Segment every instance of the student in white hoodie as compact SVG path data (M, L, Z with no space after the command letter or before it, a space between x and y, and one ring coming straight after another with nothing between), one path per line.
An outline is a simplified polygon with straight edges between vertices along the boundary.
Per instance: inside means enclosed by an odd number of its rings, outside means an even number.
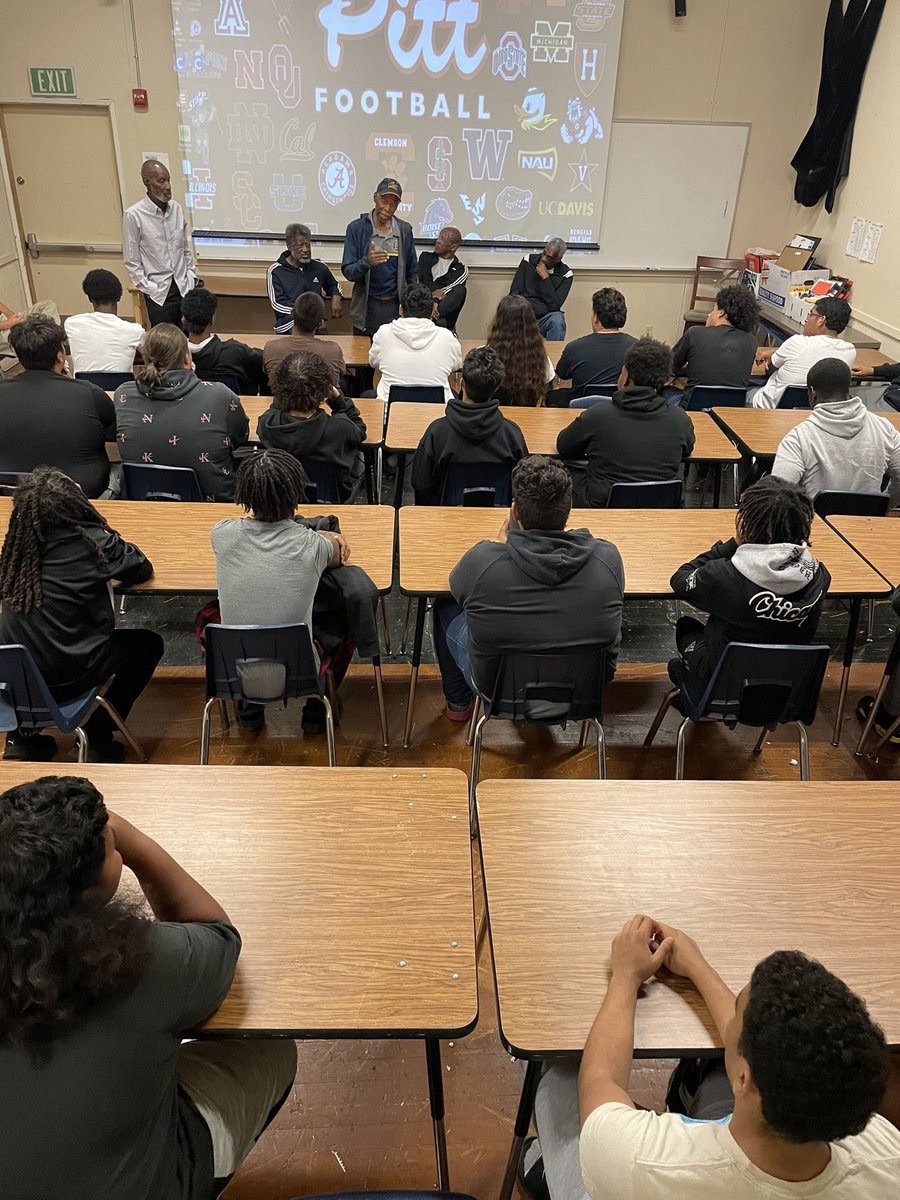
M766 366L769 376L765 385L748 394L747 406L758 408L777 408L786 387L805 385L809 369L821 359L838 357L852 367L856 356L856 347L839 336L848 325L852 310L845 300L829 297L820 300L812 307L800 335L791 336L779 346L772 349L762 349L757 352L757 363Z
M391 385L443 386L447 402L455 396L449 384L449 375L462 369L461 344L449 330L438 327L432 320L433 300L429 286L415 283L407 289L402 299L399 318L379 327L373 338L369 356L369 364L382 372L376 395L379 399L388 400Z
M900 504L900 434L888 420L868 410L863 401L850 396L851 372L847 364L839 359L826 357L809 369L807 380L812 413L785 436L778 449L773 468L774 475L789 482L799 484L813 501L820 491L880 492L885 475L889 477L892 505Z

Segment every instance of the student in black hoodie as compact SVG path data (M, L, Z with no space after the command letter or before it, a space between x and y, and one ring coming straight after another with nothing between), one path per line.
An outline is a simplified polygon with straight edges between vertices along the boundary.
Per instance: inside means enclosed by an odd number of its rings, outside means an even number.
M524 438L518 426L504 417L495 394L503 379L504 368L494 350L486 345L470 350L462 364L462 398L449 401L444 414L428 427L415 453L412 466L412 481L417 504L439 504L449 468L452 464L508 463L511 467L528 453Z
M675 596L710 614L705 626L694 617L683 616L676 625L676 644L686 671L691 694L699 699L726 645L731 641L773 644L807 644L812 642L831 576L810 552L810 532L813 515L812 502L800 487L770 476L747 488L741 495L736 515L736 536L687 562L674 573L670 583Z
M137 547L120 538L72 479L56 468L40 466L15 490L12 514L0 557L0 643L26 646L54 696L60 702L72 700L113 678L104 696L124 719L149 681L165 647L159 634L149 629L117 629L108 587L114 579L128 586L146 581L153 575L153 566ZM84 726L92 761L122 761L124 747L113 739L114 724L102 709L97 709ZM4 758L46 762L56 751L56 740L50 735L15 731L7 734Z
M605 507L613 483L662 481L678 476L683 461L689 457L694 447L694 428L689 416L680 408L668 405L661 392L672 373L672 355L668 346L649 338L641 338L626 353L617 391L609 403L601 402L586 410L557 436L557 452L567 460L588 459L585 477L576 480L576 506Z
M333 385L330 366L315 353L300 351L290 355L279 364L272 379L273 405L260 416L257 429L258 440L266 447L286 451L302 463L314 461L332 464L336 467L342 502L350 499L362 475L360 448L366 437L366 427L357 408L351 399L342 396ZM331 415L322 406L327 402Z
M206 382L224 383L233 388L238 395L255 395L267 388L267 379L263 364L262 352L234 339L223 341L212 331L219 299L210 291L197 286L184 296L181 303L182 327L187 336L195 372L200 379Z
M517 464L512 476L512 505L495 541L479 541L463 557L450 574L451 600L437 600L434 609L434 638L449 720L467 721L472 713L473 683L489 694L503 654L512 652L564 650L601 646L607 649L610 678L615 669L621 626L625 574L619 552L611 542L595 538L586 530L565 530L572 505L571 480L561 464L545 456L528 456Z

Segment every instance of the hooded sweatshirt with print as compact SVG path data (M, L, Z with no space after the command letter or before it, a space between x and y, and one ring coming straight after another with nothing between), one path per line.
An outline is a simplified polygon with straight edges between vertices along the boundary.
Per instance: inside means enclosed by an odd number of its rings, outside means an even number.
M347 397L337 396L328 400L331 416L322 407L311 416L302 417L272 406L260 415L257 428L258 439L265 447L287 451L302 463L308 460L334 464L342 500L348 500L359 477L359 449L366 438L366 426L354 402Z
M708 551L682 565L669 581L675 596L710 615L703 632L681 654L697 695L704 689L728 642L805 645L812 641L831 577L826 568L814 557L805 543L741 544L733 538L716 544Z
M438 327L428 318L401 317L377 329L373 339L369 356L369 365L381 371L382 375L377 390L377 398L388 400L391 385L443 386L447 402L454 397L447 378L451 373L461 369L462 361L460 343L449 330Z
M885 418L869 411L861 399L852 399L816 404L811 415L786 434L778 449L772 474L791 483L798 483L812 500L822 491L881 492L884 477L889 476L892 505L900 504L900 432Z
M497 400L474 404L454 399L447 404L445 415L432 422L419 443L412 463L412 483L418 504L439 504L446 477L451 464L463 464L517 462L527 454L527 447L519 426L503 417Z
M609 541L594 538L586 529L570 530L511 529L505 542L483 541L470 548L450 574L450 591L466 613L470 663L475 684L490 691L503 653L536 652L594 646L606 647L610 676L614 670L620 641L625 574L619 550Z

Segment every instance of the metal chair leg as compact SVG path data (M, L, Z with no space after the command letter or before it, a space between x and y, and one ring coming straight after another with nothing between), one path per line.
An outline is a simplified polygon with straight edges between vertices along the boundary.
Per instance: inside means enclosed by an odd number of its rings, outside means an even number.
M798 730L800 750L800 775L801 781L808 781L810 777L809 748L807 731L802 722L797 721L795 724Z
M734 503L734 507L737 507L740 495L739 462L736 462L733 467L733 481Z
M227 704L224 699L220 699L218 703L220 719L223 727L223 731L226 732L230 729L230 720L229 718Z
M579 750L584 749L587 744L591 722L591 720L586 718L581 723L581 727L579 741Z
M402 629L399 650L399 654L404 655L407 651L407 639L411 617L413 600L412 597L407 597L405 614Z
M326 736L327 742L328 764L331 767L336 767L336 761L334 723L332 707L331 703L327 695L320 697L325 707L326 719Z
M119 610L119 615L125 615L127 611L128 598L126 594L122 594L120 597Z
M888 685L890 675L885 671L874 699L874 702L864 724L860 737L854 752L855 756L861 756L864 744L872 728L877 713Z
M386 609L385 596L381 595L379 601L384 647L385 654L392 654L390 629Z
M483 728L489 718L484 713L477 722L474 736L469 787L469 801L470 833L473 838L477 833L477 817L476 796L477 784L479 776L482 745Z
M675 780L683 780L686 748L686 730L691 721L686 716L682 721L677 732L676 739L676 767Z
M102 696L97 695L96 704L103 709L114 723L125 740L140 761L146 762L147 756L144 750L131 733L124 720L114 707Z
M896 732L900 726L900 716L898 716L888 728L883 736L877 742L870 753L870 757L877 761L880 751L883 747Z
M875 603L875 599L869 599L867 603L867 617L866 640L869 643L873 641L874 635Z
M755 756L760 754L766 737L770 730L764 726L761 731L758 739L752 752Z
M389 745L389 733L383 687L383 680L382 669L380 659L375 659L373 663L377 701L378 705L383 745L386 749Z
M88 742L83 729L79 726L75 730L77 750L77 762L80 764L87 762Z
M332 670L328 669L325 675L325 682L326 694L332 710L336 710L337 706L337 698L336 687Z
M644 748L649 747L652 743L670 706L678 695L680 690L679 688L672 688L665 695L662 701L652 724L644 740Z
M474 701L472 715L467 730L466 743L467 747L472 745L475 729L482 712L483 704L480 696L476 695Z
M210 712L212 707L216 702L215 698L211 698L205 703L203 714L201 732L200 755L200 765L207 765L209 756L210 718Z
M597 730L598 777L601 780L606 780L607 776L605 744L605 732L602 725L599 721L594 720Z

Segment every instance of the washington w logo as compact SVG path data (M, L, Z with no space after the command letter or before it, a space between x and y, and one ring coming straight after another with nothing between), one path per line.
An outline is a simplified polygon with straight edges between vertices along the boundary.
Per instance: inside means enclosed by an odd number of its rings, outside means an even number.
M467 149L470 178L474 181L487 179L493 181L501 180L507 151L513 138L513 131L509 129L498 129L464 128L461 133Z

